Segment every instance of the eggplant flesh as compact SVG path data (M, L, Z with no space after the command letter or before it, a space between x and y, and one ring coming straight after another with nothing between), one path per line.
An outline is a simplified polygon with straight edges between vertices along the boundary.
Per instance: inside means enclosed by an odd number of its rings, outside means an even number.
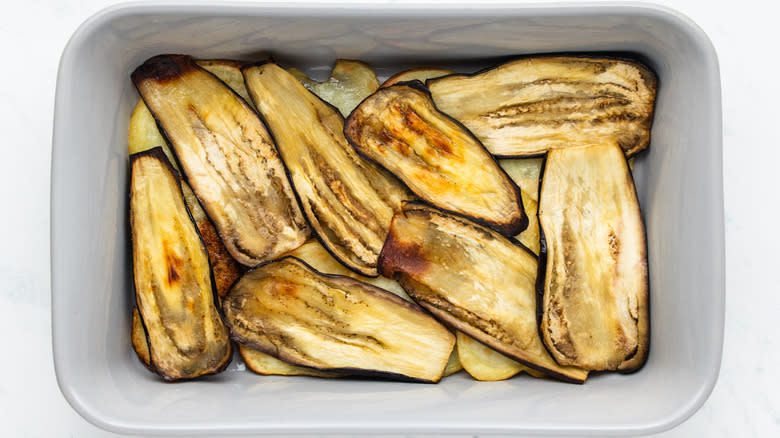
M542 162L542 158L527 158L525 159L505 159L499 160L499 164L514 182L517 184L521 191L524 210L529 219L528 227L519 234L514 237L522 244L532 251L535 255L539 255L540 243L539 227L537 215L538 205L538 190L540 173Z
M457 342L456 340L458 354L463 367L470 376L479 381L496 381L508 379L521 372L525 372L535 377L540 378L544 377L543 373L527 367L520 363L496 351L482 343L461 332L456 333Z
M278 147L306 216L324 246L347 267L367 276L378 276L376 265L392 216L411 195L401 183L382 169L361 157L349 145L343 135L343 119L336 109L305 89L293 76L274 63L263 64L245 67L243 71L250 96L276 138Z
M223 302L226 320L234 340L245 346L270 354L290 364L346 374L377 376L411 381L436 382L441 378L455 343L454 335L419 307L384 290L349 277L320 274L295 257L286 257L252 269L235 284Z
M338 59L327 81L319 82L311 79L298 69L292 68L287 71L302 83L304 87L325 101L336 107L343 116L347 116L361 101L378 89L380 84L373 70L363 62L351 60Z
M474 75L452 75L426 81L436 104L441 110L458 120L471 130L493 154L501 156L528 156L539 155L549 150L616 140L628 157L648 147L653 114L657 80L652 72L638 63L616 59L556 56L552 57L531 57L513 61Z
M134 280L137 307L146 332L151 367L166 380L188 379L221 371L230 362L231 352L229 337L216 306L213 282L206 249L184 201L178 177L160 147L131 156L130 211Z
M416 195L440 208L466 215L507 235L514 235L526 228L528 220L523 210L520 191L475 137L461 125L436 109L426 89L418 82L407 82L380 89L357 107L347 119L344 130L347 138L359 153L377 162L401 179Z
M540 330L547 347L558 362L591 370L635 370L645 362L649 341L647 259L644 227L632 178L620 147L613 143L551 151L546 159L540 193L539 216L543 240L538 287L542 296L542 313Z
M250 267L275 257L300 245L307 239L309 232L305 219L298 205L272 138L259 118L247 103L215 76L198 66L191 57L180 55L159 55L148 60L133 72L132 79L141 96L168 140L189 183L218 232L226 248L237 261Z
M537 258L526 249L492 230L461 217L417 203L409 203L393 220L387 241L380 256L380 270L383 275L397 280L414 300L443 322L517 361L552 377L568 382L583 383L588 372L579 368L559 366L547 352L540 338L537 324L535 282L537 270Z

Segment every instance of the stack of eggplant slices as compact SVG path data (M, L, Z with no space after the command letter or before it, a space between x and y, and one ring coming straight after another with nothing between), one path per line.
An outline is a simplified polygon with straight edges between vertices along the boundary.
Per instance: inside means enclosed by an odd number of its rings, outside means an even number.
M130 217L135 298L132 320L132 344L142 363L166 381L191 379L225 370L236 346L248 369L264 375L301 375L332 378L359 376L433 383L462 369L478 380L504 380L524 371L531 376L582 384L591 371L635 372L646 361L649 343L648 276L645 233L631 171L632 157L648 147L657 85L656 75L635 60L589 56L526 56L471 75L435 68L421 68L400 72L380 85L375 73L363 62L339 60L327 81L320 82L271 61L249 64L220 60L198 60L186 55L159 55L145 61L130 76L141 97L129 121Z

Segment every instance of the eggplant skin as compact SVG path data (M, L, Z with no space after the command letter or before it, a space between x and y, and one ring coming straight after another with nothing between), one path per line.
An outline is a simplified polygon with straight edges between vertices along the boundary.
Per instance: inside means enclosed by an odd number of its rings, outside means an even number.
M607 58L566 56L525 57L472 75L452 75L426 81L437 107L468 127L492 154L499 156L534 156L555 149L615 140L629 157L648 147L656 93L657 79L654 73L641 64L625 60Z
M420 203L407 203L402 211L394 217L388 237L379 259L380 273L398 281L415 301L432 313L435 317L455 330L460 331L518 362L560 380L575 383L583 383L588 373L580 368L559 366L548 353L541 341L537 324L535 283L537 267L536 257L526 248L494 231L467 219Z
M403 82L408 82L416 80L424 83L428 79L432 79L456 73L452 71L445 69L433 67L421 67L407 70L398 73L392 76L382 83L380 88L384 88Z
M166 381L189 379L222 371L231 360L231 348L228 332L216 307L216 296L207 251L184 201L178 175L169 163L160 147L131 155L130 217L133 269L136 303L146 334L151 367Z
M537 288L541 298L540 332L546 345L557 362L594 370L635 371L646 361L649 346L648 275L645 233L633 181L624 156L616 143L603 144L550 151L544 165L540 194L539 214L542 242Z
M243 67L243 71L250 96L274 135L279 150L305 215L322 244L345 266L365 276L377 277L376 262L393 215L401 206L402 202L413 197L403 184L385 171L357 154L346 141L343 132L343 119L337 110L307 90L289 73L273 62Z
M290 364L339 373L373 376L420 382L436 382L441 378L455 343L454 335L419 307L388 292L353 278L319 273L300 260L289 256L259 266L245 274L233 287L223 302L225 317L233 339L240 344L274 356Z
M273 356L251 348L239 344L239 352L242 359L248 368L257 374L264 375L303 376L330 378L342 377L344 374L332 373L309 368L292 365L278 359Z
M360 104L346 120L344 130L347 139L359 153L380 164L399 178L420 198L442 209L462 214L510 236L519 233L527 227L528 219L524 212L520 190L477 139L464 127L437 109L428 92L419 81L401 83L380 89Z
M131 340L132 346L139 359L144 366L151 371L155 372L151 364L150 354L147 339L147 335L137 307L133 307L131 323Z
M188 182L211 220L226 248L239 263L250 266L272 259L300 245L308 238L309 230L271 136L258 116L243 99L215 76L200 67L191 57L182 55L160 55L149 59L132 73L132 80L171 146Z

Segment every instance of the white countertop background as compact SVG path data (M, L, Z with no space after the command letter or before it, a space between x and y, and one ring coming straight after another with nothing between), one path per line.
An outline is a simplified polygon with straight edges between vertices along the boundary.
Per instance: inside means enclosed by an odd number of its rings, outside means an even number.
M726 325L723 358L719 381L705 405L685 423L656 437L779 437L780 429L780 276L780 123L780 8L767 1L662 0L655 2L675 8L697 22L712 39L720 59L724 118L724 174L727 271ZM50 158L55 81L60 54L70 36L87 17L118 0L31 0L16 2L5 0L0 35L0 128L0 199L4 200L0 212L0 337L0 437L120 437L92 426L71 409L56 386L51 347L49 236Z

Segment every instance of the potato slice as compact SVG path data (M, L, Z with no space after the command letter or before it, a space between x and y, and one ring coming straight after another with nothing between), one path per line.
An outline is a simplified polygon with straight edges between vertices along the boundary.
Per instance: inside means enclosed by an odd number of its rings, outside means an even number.
M535 377L540 378L544 377L544 373L538 371L527 367L494 350L486 345L474 339L462 332L457 332L457 349L459 357L463 367L474 379L482 381L495 381L508 379L521 372L525 372Z
M364 99L378 89L379 82L373 70L363 62L358 61L339 59L336 63L329 78L322 83L311 79L295 67L287 70L308 89L322 99L336 107L344 118Z
M538 191L540 172L543 160L540 158L530 158L528 159L503 159L498 161L499 164L514 182L519 186L522 193L522 197L524 209L529 219L528 227L520 233L514 237L522 244L531 250L535 255L539 255L540 243L539 227L537 215L538 205Z

